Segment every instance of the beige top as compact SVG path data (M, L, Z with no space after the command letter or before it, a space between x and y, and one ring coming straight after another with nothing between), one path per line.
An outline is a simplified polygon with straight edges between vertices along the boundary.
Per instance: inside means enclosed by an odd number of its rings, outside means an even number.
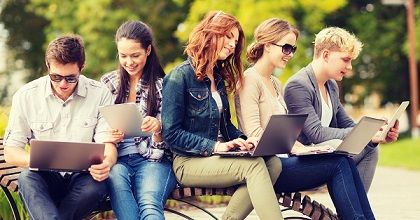
M239 128L248 136L259 137L261 136L272 114L287 114L287 108L283 98L283 90L280 81L271 75L271 79L277 94L276 98L273 96L263 82L260 74L252 67L246 70L244 74L244 83L241 88L235 96L235 105Z
M49 77L45 76L31 82L19 89L14 96L9 118L9 122L4 137L4 145L23 148L28 143L30 139L53 140L88 142L105 142L109 127L98 110L99 106L112 104L112 99L111 94L105 86L101 83L81 75L75 91L65 102L53 94Z

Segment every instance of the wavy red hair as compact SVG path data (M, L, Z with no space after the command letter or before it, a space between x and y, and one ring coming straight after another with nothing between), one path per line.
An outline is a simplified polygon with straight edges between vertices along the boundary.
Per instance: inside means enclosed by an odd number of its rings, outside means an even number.
M235 85L238 80L241 86L243 78L242 72L243 72L242 62L240 57L244 46L244 34L241 26L238 20L233 16L221 11L214 12L211 12L196 26L191 34L186 48L184 52L192 59L192 63L195 69L195 74L198 80L202 81L208 75L213 73L214 68L217 68L225 82L226 87L229 92L235 91ZM233 28L237 28L239 32L238 42L235 48L234 53L224 60L218 60L219 51L221 50L224 44L224 38Z

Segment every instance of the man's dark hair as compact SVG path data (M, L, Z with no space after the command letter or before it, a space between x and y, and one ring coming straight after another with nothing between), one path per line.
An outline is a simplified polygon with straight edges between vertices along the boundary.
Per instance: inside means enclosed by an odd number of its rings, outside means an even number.
M48 69L51 62L57 62L61 64L66 64L77 63L80 71L84 67L85 59L85 54L83 41L80 35L70 34L68 35L64 35L57 38L50 42L47 48L45 56L45 59Z

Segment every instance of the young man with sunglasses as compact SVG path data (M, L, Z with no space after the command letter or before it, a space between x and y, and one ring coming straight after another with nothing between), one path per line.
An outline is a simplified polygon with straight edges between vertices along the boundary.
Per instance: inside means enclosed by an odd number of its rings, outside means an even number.
M317 144L334 139L343 139L351 130L355 124L353 120L348 116L339 100L339 90L336 81L341 81L345 75L349 74L352 70L352 60L357 58L362 48L362 44L354 35L343 29L336 27L330 27L322 30L316 35L314 46L314 56L312 62L289 79L285 89L285 99L289 112L297 114L302 113L310 114L305 122L304 128L299 137L299 141L306 145ZM389 131L385 140L380 140L379 136L380 132L372 138L372 140L364 149L361 153L352 157L356 164L366 191L368 191L372 182L378 160L378 150L377 145L380 143L388 143L396 141L399 135L398 122L394 127Z
M111 94L105 86L98 82L87 78L81 74L85 61L84 45L81 38L76 35L67 35L57 38L49 44L45 56L45 60L48 71L48 75L30 82L17 91L13 98L8 125L4 136L5 152L5 159L8 163L25 168L29 166L29 153L24 149L31 139L41 139L82 142L105 142L104 160L100 164L92 165L87 173L81 172L32 171L25 169L19 176L19 193L31 219L82 219L98 207L100 201L106 197L106 179L112 166L116 161L116 149L113 143L105 143L108 137L108 126L98 112L98 106L112 104Z

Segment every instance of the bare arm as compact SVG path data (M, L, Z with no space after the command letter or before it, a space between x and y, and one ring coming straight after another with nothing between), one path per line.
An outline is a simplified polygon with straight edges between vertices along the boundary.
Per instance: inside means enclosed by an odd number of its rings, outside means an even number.
M114 143L105 143L104 158L104 159L101 164L92 165L89 169L89 171L93 178L98 181L102 181L108 178L111 167L116 163L117 159L117 151Z
M29 161L30 157L29 156L29 152L25 151L23 148L17 147L5 146L4 152L5 160L9 164L24 168L30 167L29 166Z
M111 167L116 163L117 159L117 154L118 156L117 150L115 144L111 143L105 143L105 147L104 156L105 156L104 161L107 161L110 165Z
M118 151L117 153L116 145L108 140L110 132L109 133L110 128L101 114L99 114L98 123L95 129L95 133L94 138L95 142L104 143L105 145L104 154L104 158L101 164L97 164L93 165L88 169L93 178L98 181L102 181L108 178L111 167L116 163L117 159ZM102 98L103 98L101 105L107 105L112 104L112 97L110 92L106 90Z
M4 140L3 144L5 145L4 152L5 161L10 164L20 167L25 168L29 167L29 152L26 151L24 147L28 142L32 135L32 132L28 123L28 119L26 116L26 112L23 106L25 102L21 96L21 93L18 91L13 97L12 106L10 111L8 124L5 131Z

